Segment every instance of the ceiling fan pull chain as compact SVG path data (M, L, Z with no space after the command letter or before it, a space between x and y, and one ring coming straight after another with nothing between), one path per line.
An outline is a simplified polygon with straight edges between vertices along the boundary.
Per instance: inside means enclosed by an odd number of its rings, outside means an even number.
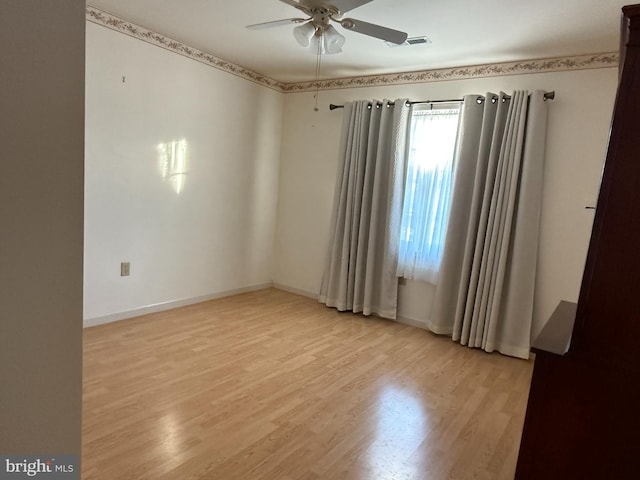
M323 32L321 32L319 42L318 42L316 63L315 78L315 92L314 96L315 100L314 110L315 112L319 111L318 105L319 89L319 80L321 64L322 54L323 36Z

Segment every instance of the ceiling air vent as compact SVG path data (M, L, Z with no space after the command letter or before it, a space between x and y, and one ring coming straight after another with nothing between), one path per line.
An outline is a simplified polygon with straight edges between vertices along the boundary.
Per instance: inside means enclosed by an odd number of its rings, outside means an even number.
M391 42L385 41L386 44L390 47L400 47L417 45L426 44L432 44L431 40L425 36L418 37L411 37L407 39L404 43L400 44L396 44Z

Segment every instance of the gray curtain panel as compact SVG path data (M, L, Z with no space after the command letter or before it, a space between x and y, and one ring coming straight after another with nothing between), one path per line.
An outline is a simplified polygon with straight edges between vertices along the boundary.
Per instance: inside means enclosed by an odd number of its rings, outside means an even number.
M405 149L409 108L406 104L406 99L398 99L391 106L389 101L377 102L358 101L346 104L343 116L343 125L339 153L339 161L331 224L329 249L318 301L342 311L362 312L366 315L374 314L391 319L396 318L398 281L396 276L397 246L401 212L405 162Z
M433 332L450 335L461 344L523 358L529 357L542 192L547 109L543 92L514 91L509 100L503 92L492 103L493 94L487 94L483 103L478 103L475 95L465 97L449 226L429 327Z

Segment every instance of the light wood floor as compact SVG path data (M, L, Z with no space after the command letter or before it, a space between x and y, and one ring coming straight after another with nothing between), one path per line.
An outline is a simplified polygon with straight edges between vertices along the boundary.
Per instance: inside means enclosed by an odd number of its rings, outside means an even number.
M533 363L465 348L419 329L384 320L334 311L306 298L275 290L263 290L84 330L83 479L133 479L180 480L198 479L343 480L458 479L513 480Z

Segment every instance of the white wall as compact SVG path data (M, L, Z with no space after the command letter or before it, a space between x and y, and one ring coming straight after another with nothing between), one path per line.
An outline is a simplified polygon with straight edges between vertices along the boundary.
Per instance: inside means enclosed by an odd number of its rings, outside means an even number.
M0 453L5 454L80 454L82 374L83 127L84 117L84 34L85 0L44 1L38 0L0 1L0 143L1 147L0 202Z
M337 161L337 147L343 110L329 112L328 103L342 103L358 99L409 98L414 100L459 98L466 94L529 89L555 90L556 98L549 106L549 115L539 264L534 316L534 331L542 326L560 300L577 300L593 217L593 212L585 209L585 205L595 205L607 143L610 120L617 83L617 68L546 73L394 86L356 88L320 92L321 110L314 113L312 93L286 94L281 166L274 283L290 289L316 295L320 285L328 240L328 232ZM428 317L434 289L426 283L409 282L399 291L399 316L416 323L423 323Z
M458 98L466 94L519 88L556 90L556 98L550 106L544 198L534 329L539 329L560 299L577 300L593 216L584 206L595 203L606 146L617 77L616 68L521 75L394 86L355 88L320 92L321 111L313 112L313 93L291 93L285 95L91 23L87 27L87 79L85 260L85 322L91 324L270 284L312 295L318 292L325 258L342 111L329 112L326 105L359 99L408 97L412 99ZM188 162L183 189L178 195L160 174L157 145L183 139L188 143ZM399 316L418 324L427 320L434 290L428 283L408 282L399 292ZM131 277L119 277L120 261L131 261Z
M86 324L98 323L148 311L150 306L162 304L174 305L271 283L283 102L283 94L92 23L87 23L86 108L86 138L85 289L84 314ZM187 142L187 164L182 191L177 194L173 180L161 176L158 144L182 140ZM121 261L130 261L131 276L120 277Z

